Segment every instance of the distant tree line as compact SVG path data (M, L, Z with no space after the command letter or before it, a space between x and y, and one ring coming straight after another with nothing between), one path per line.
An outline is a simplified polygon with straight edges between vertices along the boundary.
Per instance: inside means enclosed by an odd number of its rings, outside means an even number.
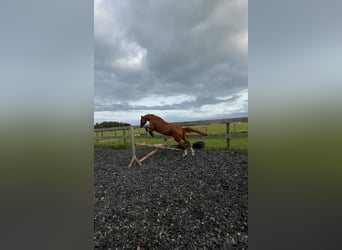
M119 127L126 126L131 126L130 124L126 123L117 122L109 121L103 121L105 122L97 123L94 125L94 129L105 128Z

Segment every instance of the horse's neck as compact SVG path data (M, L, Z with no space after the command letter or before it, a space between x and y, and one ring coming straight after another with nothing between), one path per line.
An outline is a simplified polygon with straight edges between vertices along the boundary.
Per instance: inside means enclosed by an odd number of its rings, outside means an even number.
M153 117L150 117L150 124L151 122L154 123L155 125L160 124L169 124L161 118L156 116Z

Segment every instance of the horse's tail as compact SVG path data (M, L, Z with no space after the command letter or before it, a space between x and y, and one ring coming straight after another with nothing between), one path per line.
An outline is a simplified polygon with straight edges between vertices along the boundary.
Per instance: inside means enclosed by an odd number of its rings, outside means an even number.
M195 132L202 135L207 136L208 136L208 134L204 132L200 131L190 127L184 127L182 128L185 133L188 132Z

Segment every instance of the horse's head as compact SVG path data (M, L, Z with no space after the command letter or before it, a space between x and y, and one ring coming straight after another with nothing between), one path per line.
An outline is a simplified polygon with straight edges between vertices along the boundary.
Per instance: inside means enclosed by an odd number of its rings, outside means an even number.
M140 124L140 128L141 128L146 124L147 120L148 119L144 116L141 116Z

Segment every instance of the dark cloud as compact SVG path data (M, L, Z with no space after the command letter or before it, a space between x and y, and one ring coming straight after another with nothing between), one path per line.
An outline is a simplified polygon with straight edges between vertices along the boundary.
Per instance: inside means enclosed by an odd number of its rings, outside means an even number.
M182 1L169 0L165 1L142 0L138 1L95 1L95 111L103 110L114 111L138 108L144 108L144 104L137 108L130 103L148 96L167 96L188 95L196 98L192 101L158 107L165 110L172 109L195 107L215 103L216 97L223 97L235 94L247 88L247 0L215 1L200 0ZM102 105L111 101L112 105Z

